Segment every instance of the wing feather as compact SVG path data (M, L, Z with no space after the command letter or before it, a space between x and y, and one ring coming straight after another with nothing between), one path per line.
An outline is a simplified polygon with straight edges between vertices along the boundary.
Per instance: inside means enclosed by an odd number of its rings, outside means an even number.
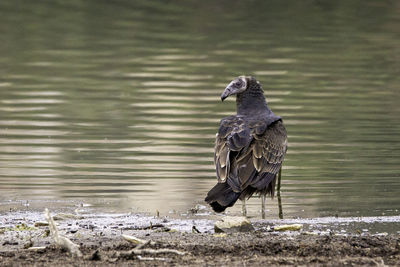
M228 182L234 191L250 192L249 197L254 192L253 188L261 191L266 189L274 180L281 167L287 148L287 135L281 119L271 123L269 120L260 118L244 118L240 116L231 116L222 120L216 140L215 151L215 161L217 172L218 182Z
M264 152L263 142L258 140L255 140L253 146L252 145L253 156L257 158L261 158L263 156Z
M233 156L232 158L232 153L237 154L250 144L251 140L250 129L246 125L246 123L241 116L231 116L221 120L220 128L216 137L215 153L214 162L216 166L217 172L218 182L225 182L231 172L237 178L237 163ZM236 166L234 170L229 169L231 165Z

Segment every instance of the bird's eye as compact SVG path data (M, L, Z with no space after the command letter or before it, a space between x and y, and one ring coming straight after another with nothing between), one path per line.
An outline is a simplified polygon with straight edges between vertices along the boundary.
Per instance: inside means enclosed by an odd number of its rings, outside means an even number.
M241 86L242 84L242 82L240 81L238 81L234 84L237 86Z

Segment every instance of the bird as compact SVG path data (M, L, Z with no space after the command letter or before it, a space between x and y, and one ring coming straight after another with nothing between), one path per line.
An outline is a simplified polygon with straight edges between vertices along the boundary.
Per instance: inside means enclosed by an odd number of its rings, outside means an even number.
M221 101L232 95L236 95L236 102L237 114L221 119L219 129L216 135L214 159L218 183L209 191L205 199L215 212L219 213L234 205L238 199L242 200L242 208L243 216L247 215L246 205L245 201L254 194L258 194L261 198L261 206L262 218L265 218L265 201L266 195L274 196L276 179L277 175L280 171L287 151L288 145L287 133L281 117L274 114L267 104L261 84L254 76L239 76L230 82L221 95Z

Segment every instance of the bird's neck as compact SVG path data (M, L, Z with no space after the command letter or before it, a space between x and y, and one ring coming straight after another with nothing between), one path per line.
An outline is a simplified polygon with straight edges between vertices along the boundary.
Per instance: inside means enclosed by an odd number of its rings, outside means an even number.
M236 96L237 110L237 114L240 115L253 115L263 113L271 111L270 110L267 105L263 92L261 88L256 88L252 90L247 90L242 93L241 93Z

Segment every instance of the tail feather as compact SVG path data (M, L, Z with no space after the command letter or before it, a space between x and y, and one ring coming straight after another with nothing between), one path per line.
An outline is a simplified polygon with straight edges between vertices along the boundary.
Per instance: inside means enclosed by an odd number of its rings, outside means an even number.
M233 206L241 194L237 192L234 192L228 183L217 183L208 193L206 198L205 199L206 202L209 203L215 212L222 212L228 207L229 207Z

